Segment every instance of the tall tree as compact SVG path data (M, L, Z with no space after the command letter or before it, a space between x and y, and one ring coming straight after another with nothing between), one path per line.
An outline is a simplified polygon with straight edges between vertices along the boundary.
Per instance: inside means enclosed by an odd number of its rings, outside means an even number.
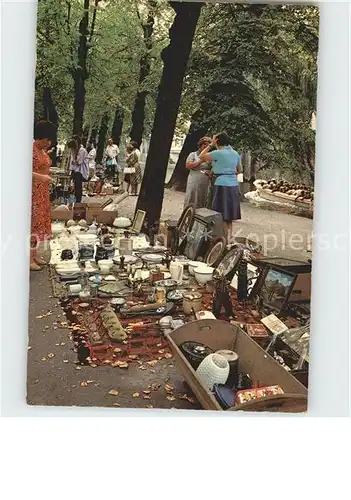
M71 72L74 84L74 106L73 129L73 134L83 135L83 123L85 103L86 93L86 81L89 75L88 68L88 54L90 45L91 45L95 30L97 10L100 0L94 0L94 7L91 24L89 30L89 16L90 0L84 0L82 17L79 23L79 41L77 51L77 60L73 63Z
M51 155L52 162L53 166L56 166L56 149L58 141L57 138L58 133L59 119L57 111L52 97L51 90L49 87L44 87L43 94L43 117L47 120L54 124L55 128L55 134L53 138L52 145L53 151Z
M146 210L146 222L149 227L159 221L161 213L163 200L165 180L171 146L176 124L181 97L183 82L195 32L201 9L203 4L199 2L169 2L176 14L174 21L169 31L170 43L162 52L162 58L164 65L157 100L157 104L152 134L145 169L136 209Z
M101 122L98 135L96 160L99 164L102 161L104 153L106 138L108 130L109 118L109 117L108 113L105 113L101 121Z
M198 110L192 117L190 127L177 160L172 176L167 185L168 188L172 188L178 191L185 191L189 172L185 167L187 157L188 157L191 152L196 151L198 140L205 135L207 131L204 125L198 119L202 111Z
M111 132L111 136L115 144L119 146L120 144L122 134L124 117L124 110L119 106L117 106L116 109L113 123Z
M132 127L130 133L131 139L138 143L139 147L141 146L144 131L145 111L146 99L148 91L145 87L145 82L150 73L151 65L151 52L153 45L153 35L155 20L155 11L157 7L157 2L154 0L148 0L146 5L147 11L146 21L144 21L138 5L136 6L138 17L140 21L143 33L143 38L145 49L140 61L140 67L137 93L132 114Z

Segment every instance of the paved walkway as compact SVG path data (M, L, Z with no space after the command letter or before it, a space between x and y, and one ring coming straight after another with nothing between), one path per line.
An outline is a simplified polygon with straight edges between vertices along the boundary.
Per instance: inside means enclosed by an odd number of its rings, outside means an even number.
M248 202L244 202L241 206L242 214L242 219L234 224L237 236L250 236L254 241L258 241L265 249L267 255L281 256L303 260L311 258L311 254L307 252L308 243L312 232L312 220L305 218L278 211L270 210L266 210L256 207ZM177 220L183 210L184 198L184 193L166 189L165 194L162 213L162 218ZM120 206L120 215L133 218L137 197L129 197L122 202Z

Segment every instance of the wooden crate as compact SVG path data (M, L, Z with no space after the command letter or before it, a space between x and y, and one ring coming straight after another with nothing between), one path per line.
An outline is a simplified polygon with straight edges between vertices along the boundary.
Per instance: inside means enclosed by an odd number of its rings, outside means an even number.
M225 349L234 350L239 356L239 371L250 374L255 387L263 386L280 385L286 394L277 398L267 398L263 401L256 401L232 407L232 411L264 411L268 408L273 411L303 412L307 410L307 389L278 363L272 358L238 326L219 320L199 320L187 324L169 333L168 339L176 361L184 377L204 409L211 410L222 410L214 395L203 386L197 377L195 371L180 350L180 345L186 341L193 341L200 342L209 347L214 351Z

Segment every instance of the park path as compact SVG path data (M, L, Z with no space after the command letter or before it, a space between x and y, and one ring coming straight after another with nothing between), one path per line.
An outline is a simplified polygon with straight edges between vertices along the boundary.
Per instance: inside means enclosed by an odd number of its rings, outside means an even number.
M312 256L307 251L308 244L312 231L312 227L313 223L311 219L293 215L280 211L262 209L247 202L241 204L242 220L235 222L235 229L237 237L250 236L254 241L258 241L264 248L267 255L281 256L303 260ZM184 193L166 189L163 203L162 218L165 220L169 219L174 220L178 219L183 209L184 199ZM137 197L129 197L122 202L120 206L120 215L123 216L133 218Z

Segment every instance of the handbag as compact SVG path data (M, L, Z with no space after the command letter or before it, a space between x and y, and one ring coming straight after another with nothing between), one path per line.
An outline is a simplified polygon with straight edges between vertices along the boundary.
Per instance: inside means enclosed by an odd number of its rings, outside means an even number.
M135 172L135 167L125 167L124 170L124 174L134 174Z

